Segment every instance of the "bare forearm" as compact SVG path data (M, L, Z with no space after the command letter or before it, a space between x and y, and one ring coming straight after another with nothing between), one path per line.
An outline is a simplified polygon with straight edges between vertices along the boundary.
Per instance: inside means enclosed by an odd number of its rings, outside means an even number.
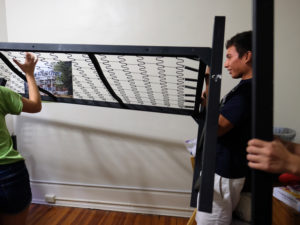
M289 162L287 164L287 170L288 172L298 176L300 176L300 155L293 154L291 158L290 156Z
M28 85L29 99L23 99L23 103L26 103L24 104L23 105L23 111L33 113L42 111L41 110L41 99L39 91L33 74L26 74L27 82Z
M27 80L28 84L29 95L29 99L34 102L38 104L41 104L41 100L39 91L35 80L33 74L31 75L26 75Z
M209 82L210 68L208 67L206 67L205 76L204 75L205 81L205 96L207 99L208 96Z
M281 140L280 140L288 150L292 153L300 156L300 144L299 144L292 142Z
M293 174L298 175L300 176L300 144L288 141L285 141L281 139L280 141L290 153L287 158L286 163L286 171Z
M300 144L294 143L292 143L292 145L293 153L300 156Z

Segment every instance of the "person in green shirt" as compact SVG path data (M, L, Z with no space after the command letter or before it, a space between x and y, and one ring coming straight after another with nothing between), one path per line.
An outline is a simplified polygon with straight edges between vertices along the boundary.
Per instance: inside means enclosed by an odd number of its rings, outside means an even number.
M5 87L0 86L0 225L24 225L25 223L32 197L31 192L28 172L23 158L13 147L13 143L7 128L5 120L5 116L8 114L19 115L21 112L34 113L40 112L42 107L40 94L34 78L34 70L38 59L31 53L26 53L25 62L22 63L14 59L14 61L26 75L29 93L29 98L22 97L22 96Z

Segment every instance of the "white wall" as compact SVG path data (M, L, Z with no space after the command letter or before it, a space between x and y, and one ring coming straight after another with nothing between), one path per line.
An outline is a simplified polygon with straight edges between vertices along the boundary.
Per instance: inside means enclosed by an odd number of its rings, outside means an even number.
M0 0L0 41L7 41L7 32L6 15L5 4L5 0Z
M221 0L188 0L184 1L180 0L113 0L100 0L102 1L92 0L83 1L75 0L63 0L43 1L31 0L24 2L16 0L6 1L7 11L8 40L12 42L64 43L131 45L151 45L174 46L211 46L213 28L214 16L219 15L226 16L225 40L229 38L238 32L251 29L252 20L251 1L247 0L229 0L225 1ZM224 72L222 94L227 93L233 85L231 78L225 70Z
M274 125L277 126L288 127L294 129L297 133L295 141L300 143L300 125L299 121L300 109L299 99L300 95L300 72L298 67L299 61L300 44L299 40L300 32L300 26L298 23L300 20L299 8L300 9L300 0L291 0L285 1L275 0L275 50L274 63L275 67L274 93Z
M18 136L19 149L26 159L31 177L34 201L43 202L44 195L48 193L57 195L57 204L108 209L163 214L189 216L191 211L189 207L192 173L188 154L183 144L185 140L195 137L197 130L196 123L189 117L143 112L135 112L115 109L75 105L44 103L42 112L35 115L24 114L15 118L14 129ZM212 38L213 19L215 15L226 15L226 40L238 32L251 29L251 1L245 0L201 0L143 0L94 0L82 1L74 0L64 1L54 0L44 1L30 0L26 1L6 0L7 31L8 41L17 42L101 44L152 45L187 46L211 46ZM226 92L235 84L229 78L228 73L224 71L222 94Z

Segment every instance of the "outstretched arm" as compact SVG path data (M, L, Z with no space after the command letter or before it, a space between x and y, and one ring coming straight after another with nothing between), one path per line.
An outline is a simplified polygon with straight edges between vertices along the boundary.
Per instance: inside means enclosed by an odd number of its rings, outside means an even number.
M24 97L22 99L23 104L23 108L22 111L24 112L33 113L40 112L42 107L41 103L41 99L39 91L35 81L34 74L34 72L35 66L38 60L32 53L26 53L25 61L23 64L18 61L14 58L14 62L19 66L21 70L25 73L28 85L29 93L29 99Z
M270 142L257 139L253 139L248 142L247 153L248 151L247 159L249 160L248 164L250 168L262 170L273 173L291 173L296 175L300 175L300 156L299 152L300 146L299 144L291 143L295 151L289 151L287 147L279 140L275 140Z

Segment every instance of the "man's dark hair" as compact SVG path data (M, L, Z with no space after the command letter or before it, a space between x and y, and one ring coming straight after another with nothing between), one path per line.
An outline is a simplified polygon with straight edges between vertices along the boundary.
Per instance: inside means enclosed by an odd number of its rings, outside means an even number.
M246 32L239 33L234 36L226 42L226 49L227 49L232 46L236 46L235 47L239 55L239 57L241 57L248 51L252 51L252 31L244 31Z

